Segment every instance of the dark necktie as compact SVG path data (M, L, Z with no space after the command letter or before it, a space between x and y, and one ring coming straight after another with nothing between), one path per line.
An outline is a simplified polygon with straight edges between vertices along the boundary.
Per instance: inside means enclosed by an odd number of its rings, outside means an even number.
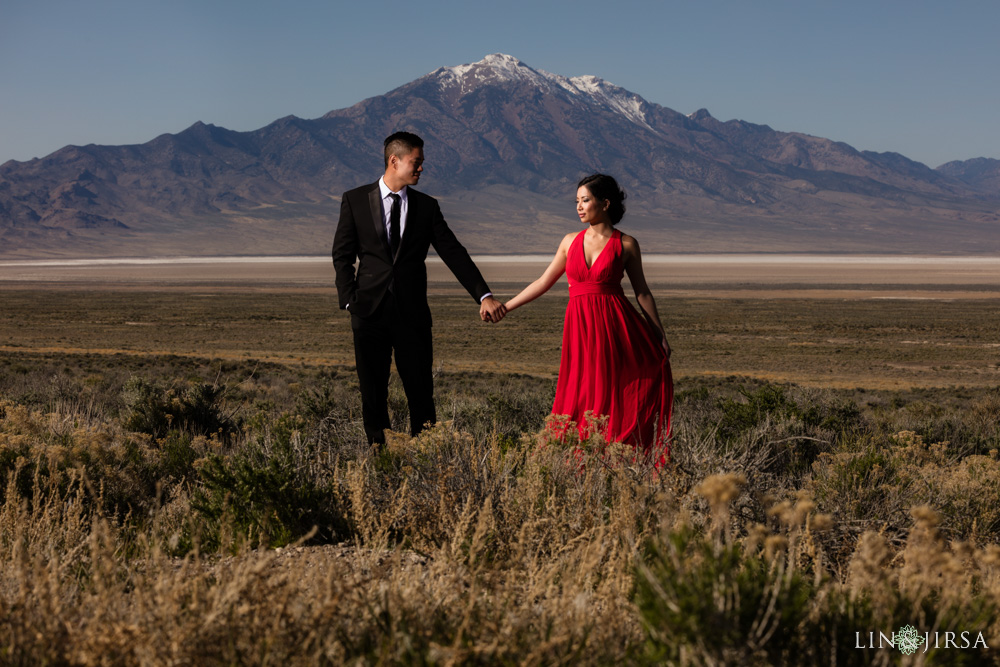
M390 247L393 258L397 252L400 242L401 197L396 193L389 193L392 200L390 215Z

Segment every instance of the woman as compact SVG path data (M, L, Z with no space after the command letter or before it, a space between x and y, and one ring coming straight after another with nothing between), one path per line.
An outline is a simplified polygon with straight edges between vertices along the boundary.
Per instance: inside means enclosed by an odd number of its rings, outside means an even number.
M576 200L577 212L586 229L564 237L550 265L541 276L504 305L509 312L537 298L550 289L565 271L568 277L570 298L565 317L561 360L552 414L567 415L577 423L582 438L587 438L592 417L607 416L605 436L608 441L621 441L641 448L660 465L667 461L673 391L669 361L670 351L653 298L644 278L638 242L613 227L625 216L625 194L611 176L596 173L579 181ZM627 272L645 321L626 299L620 282Z

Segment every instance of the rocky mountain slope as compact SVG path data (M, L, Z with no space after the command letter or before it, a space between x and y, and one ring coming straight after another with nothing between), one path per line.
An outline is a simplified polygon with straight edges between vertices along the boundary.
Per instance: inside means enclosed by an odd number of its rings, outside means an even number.
M977 159L933 169L897 154L859 151L844 143L734 120L722 122L703 109L686 116L594 76L565 77L535 69L508 55L494 54L476 63L439 69L394 90L310 121L289 116L249 133L198 123L182 132L132 146L68 146L44 158L0 165L0 257L161 255L322 254L328 251L343 190L375 179L381 171L381 139L396 129L410 129L426 139L426 173L420 188L441 198L446 215L472 252L550 252L560 235L577 227L572 205L578 178L599 170L616 175L630 194L623 229L634 231L648 252L1000 252L1000 160Z

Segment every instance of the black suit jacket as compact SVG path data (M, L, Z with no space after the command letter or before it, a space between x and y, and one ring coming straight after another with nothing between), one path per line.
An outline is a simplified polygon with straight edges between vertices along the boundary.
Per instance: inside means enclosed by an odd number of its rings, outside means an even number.
M478 269L445 222L436 199L408 187L408 210L405 228L395 257L391 256L382 209L379 186L378 182L345 192L342 199L340 216L334 239L332 250L340 308L360 317L370 316L382 301L391 284L396 302L407 316L413 318L415 323L430 325L431 318L427 300L427 278L425 262L429 246L433 246L444 262L478 303L490 290ZM355 259L360 259L355 272Z

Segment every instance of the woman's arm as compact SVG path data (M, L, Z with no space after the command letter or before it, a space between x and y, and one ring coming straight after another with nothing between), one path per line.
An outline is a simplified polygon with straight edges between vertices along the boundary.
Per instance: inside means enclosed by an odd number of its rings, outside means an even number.
M642 267L641 254L638 242L633 237L622 234L623 258L625 269L633 288L638 303L647 320L659 334L666 353L669 359L671 350L657 312L655 301L645 279Z
M547 292L565 272L567 253L569 247L576 234L568 234L562 241L553 259L540 278L536 280L523 289L519 294L507 302L505 306L508 312L532 301Z

